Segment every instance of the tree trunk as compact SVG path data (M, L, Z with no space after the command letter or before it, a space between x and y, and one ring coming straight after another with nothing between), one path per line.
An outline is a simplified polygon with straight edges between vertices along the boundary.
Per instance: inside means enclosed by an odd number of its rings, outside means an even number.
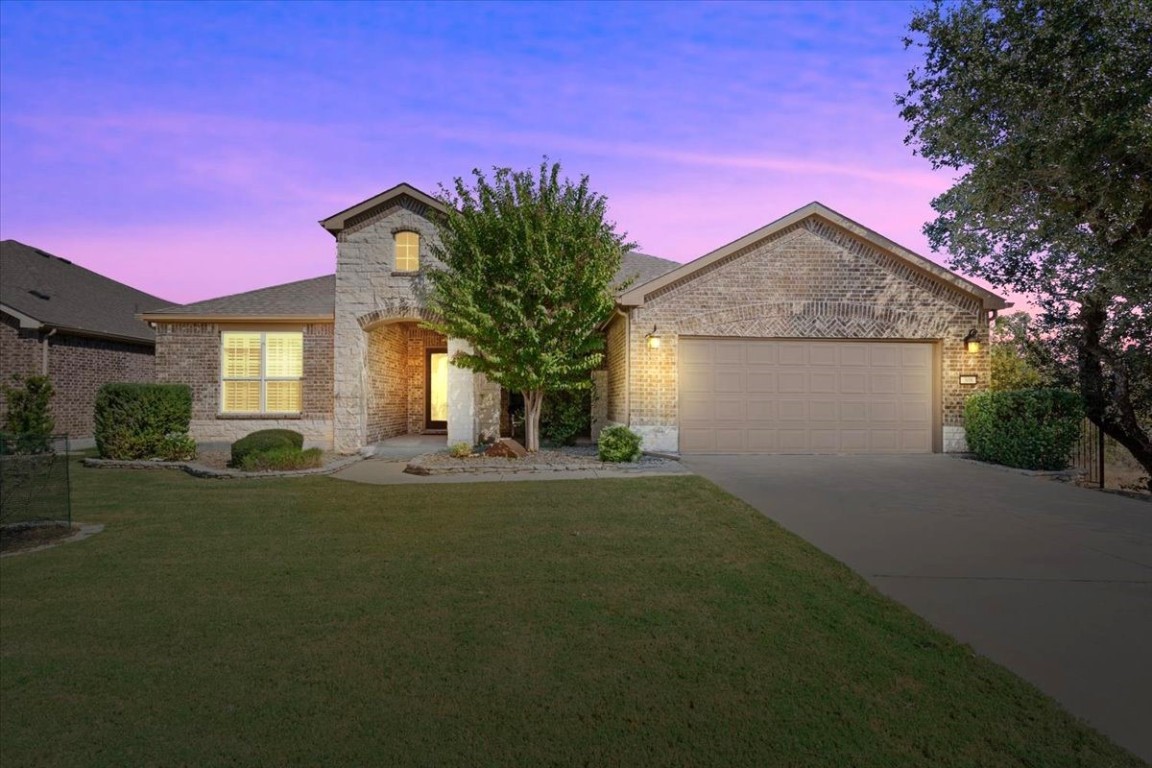
M1079 315L1081 338L1079 346L1079 383L1087 417L1105 433L1129 450L1132 455L1149 473L1149 490L1152 491L1152 438L1141 426L1132 403L1127 372L1100 340L1107 320L1107 312L1104 301L1099 295L1091 295L1083 301Z
M525 448L530 452L535 452L539 450L539 423L544 392L540 390L522 391L525 408Z

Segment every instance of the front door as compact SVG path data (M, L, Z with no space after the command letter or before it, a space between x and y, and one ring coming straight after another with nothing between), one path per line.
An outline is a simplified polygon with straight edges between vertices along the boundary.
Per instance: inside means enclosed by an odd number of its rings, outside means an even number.
M425 410L426 417L425 424L426 430L446 430L448 414L448 355L446 349L428 349L426 353Z

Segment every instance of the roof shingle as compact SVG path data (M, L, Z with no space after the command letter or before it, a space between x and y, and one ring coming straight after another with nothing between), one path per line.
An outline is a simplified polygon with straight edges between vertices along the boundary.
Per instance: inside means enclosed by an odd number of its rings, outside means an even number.
M154 342L155 336L151 328L135 316L139 313L170 302L93 272L69 261L9 238L0 243L0 303L46 326L97 336Z
M147 311L148 317L234 317L241 319L268 317L334 317L334 301L335 275L328 275L319 277L206 300L185 305L179 305ZM629 279L628 287L635 287L678 267L678 263L639 253L626 254L614 282L617 286Z

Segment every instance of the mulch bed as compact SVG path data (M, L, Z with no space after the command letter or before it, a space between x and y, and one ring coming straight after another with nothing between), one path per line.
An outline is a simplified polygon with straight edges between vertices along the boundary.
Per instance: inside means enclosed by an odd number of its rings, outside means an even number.
M463 458L452 457L446 450L417 457L410 462L405 471L414 474L484 473L492 472L622 470L658 470L663 468L674 469L679 466L677 461L643 454L637 462L627 463L603 462L599 460L596 447L579 445L541 450L519 459L475 455Z

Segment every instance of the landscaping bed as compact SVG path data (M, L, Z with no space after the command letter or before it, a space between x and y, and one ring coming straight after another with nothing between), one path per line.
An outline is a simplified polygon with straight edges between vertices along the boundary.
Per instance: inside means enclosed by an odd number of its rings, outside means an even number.
M405 469L408 474L431 475L467 473L477 474L540 471L589 471L602 470L625 471L681 471L680 463L672 459L644 454L636 462L604 462L599 459L596 445L578 445L543 449L522 458L510 458L487 456L482 453L460 458L453 456L446 450L422 455L411 460Z
M317 468L294 470L276 470L249 472L229 467L230 455L228 448L200 451L195 459L190 461L130 460L110 460L95 458L83 459L84 466L91 468L120 469L170 469L181 470L195 477L221 479L288 477L330 474L345 468L361 460L361 456L344 456L330 452L323 453L323 465Z

